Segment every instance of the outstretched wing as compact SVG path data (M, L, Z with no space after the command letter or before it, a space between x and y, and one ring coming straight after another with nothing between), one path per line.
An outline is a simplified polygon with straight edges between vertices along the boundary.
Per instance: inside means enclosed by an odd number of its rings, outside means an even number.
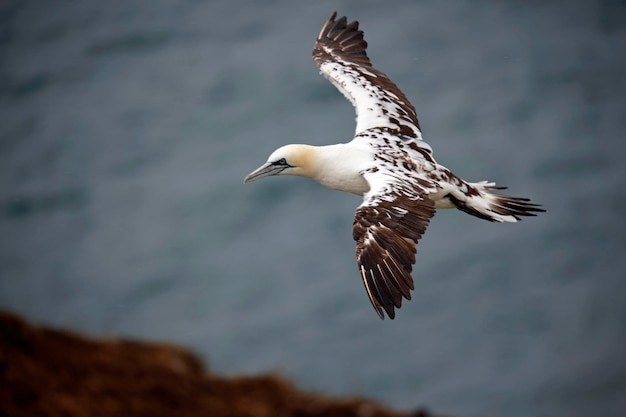
M413 178L409 181L402 181L378 171L363 173L371 188L365 195L363 203L357 208L353 225L353 237L356 242L356 255L359 268L365 287L371 302L382 320L384 317L383 310L392 320L395 316L394 307L399 309L403 298L411 300L410 291L415 289L411 275L412 266L415 262L416 246L435 213L434 202L428 197L427 192L432 190L432 184L425 179Z
M313 58L323 75L331 81L354 105L357 115L356 135L374 127L390 129L407 138L422 139L416 110L403 93L386 75L372 67L366 52L367 45L357 21L348 24L345 16L336 20L336 13L333 13L320 32L313 49Z

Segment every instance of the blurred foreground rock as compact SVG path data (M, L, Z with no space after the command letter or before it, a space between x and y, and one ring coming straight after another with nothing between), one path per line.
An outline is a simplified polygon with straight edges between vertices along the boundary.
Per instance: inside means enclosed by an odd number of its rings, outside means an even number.
M15 315L0 311L0 416L18 417L23 416L212 416L266 416L270 417L303 416L429 416L427 412L402 413L394 411L368 400L357 398L335 398L297 390L293 385L281 377L273 375L250 377L224 377L208 373L199 359L186 349L174 345L118 340L100 340L84 337L71 332L34 326Z

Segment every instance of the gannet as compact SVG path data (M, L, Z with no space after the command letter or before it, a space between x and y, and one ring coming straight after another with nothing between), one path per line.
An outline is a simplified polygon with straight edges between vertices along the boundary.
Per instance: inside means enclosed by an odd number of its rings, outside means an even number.
M329 188L363 196L363 202L356 210L353 226L353 237L356 242L356 255L359 271L371 303L381 319L395 317L395 308L400 308L403 297L410 301L414 284L411 274L416 252L416 246L437 209L455 208L482 219L494 222L517 222L521 216L533 216L544 209L526 199L492 193L506 188L487 181L469 183L435 161L431 147L423 140L415 108L400 89L383 73L373 67L366 53L367 44L357 21L348 24L346 16L336 19L336 11L322 28L314 44L313 58L320 71L354 106L357 114L355 136L350 142L323 146L291 144L279 148L270 155L266 163L245 177L244 183L275 175L296 175L310 178Z

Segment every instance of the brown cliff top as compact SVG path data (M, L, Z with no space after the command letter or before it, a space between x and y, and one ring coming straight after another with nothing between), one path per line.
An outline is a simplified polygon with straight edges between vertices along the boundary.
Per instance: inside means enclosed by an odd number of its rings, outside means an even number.
M430 416L426 411L420 410L413 413L396 412L375 402L360 398L338 398L298 390L291 383L276 375L230 377L218 376L207 371L198 357L186 349L170 344L88 338L71 332L34 326L15 315L0 311L0 416L18 417L23 416L108 416L234 416L266 417L349 416Z

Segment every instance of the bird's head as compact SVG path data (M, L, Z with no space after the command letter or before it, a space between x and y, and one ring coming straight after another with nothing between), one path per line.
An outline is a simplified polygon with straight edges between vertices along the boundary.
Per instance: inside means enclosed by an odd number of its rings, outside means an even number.
M252 172L244 178L244 183L251 182L267 176L280 175L287 175L310 176L311 167L313 158L313 147L308 145L292 144L277 149L270 155L266 163Z

